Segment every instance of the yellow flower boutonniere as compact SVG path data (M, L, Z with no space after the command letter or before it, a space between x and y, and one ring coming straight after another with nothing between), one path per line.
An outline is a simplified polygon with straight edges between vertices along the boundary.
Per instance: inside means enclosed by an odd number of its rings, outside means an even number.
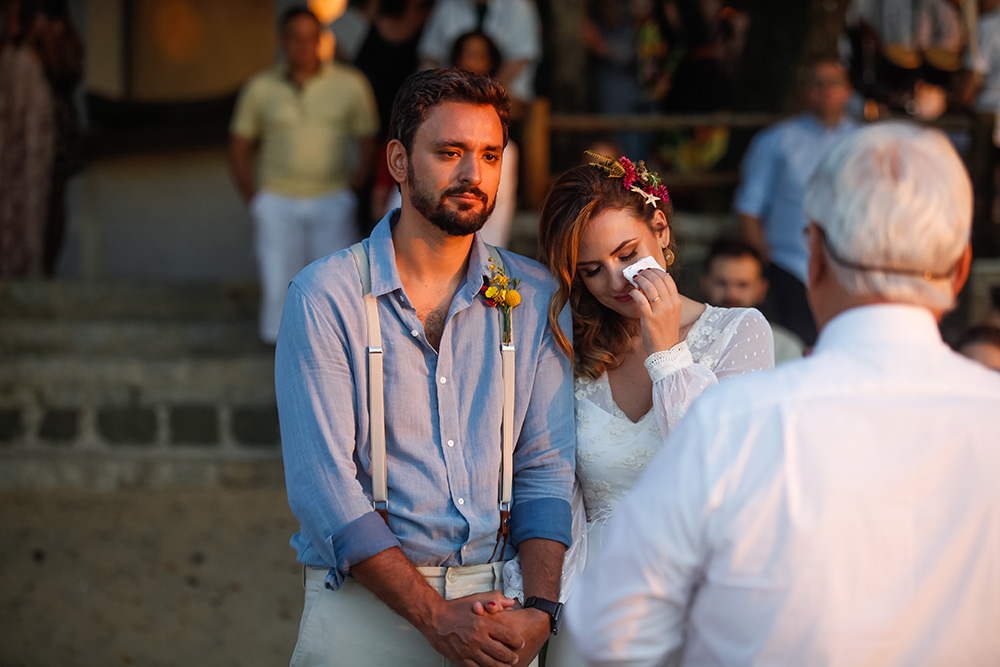
M502 344L507 345L512 344L511 309L521 303L521 296L517 289L519 279L507 277L503 268L497 266L494 260L490 258L489 268L493 276L483 276L483 285L480 292L484 297L485 303L489 306L498 308L503 313L503 337Z

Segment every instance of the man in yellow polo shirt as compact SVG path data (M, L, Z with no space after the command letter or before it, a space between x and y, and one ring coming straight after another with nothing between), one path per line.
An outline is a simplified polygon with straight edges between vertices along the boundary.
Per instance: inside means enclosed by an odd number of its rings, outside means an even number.
M230 159L233 176L254 220L256 249L262 292L259 327L261 339L272 344L276 339L287 287L297 272L311 262L352 244L358 238L356 189L365 181L373 163L378 122L371 86L359 71L341 64L321 62L318 53L321 25L316 16L304 7L293 7L283 14L280 24L280 40L287 61L252 78L241 91L230 127Z

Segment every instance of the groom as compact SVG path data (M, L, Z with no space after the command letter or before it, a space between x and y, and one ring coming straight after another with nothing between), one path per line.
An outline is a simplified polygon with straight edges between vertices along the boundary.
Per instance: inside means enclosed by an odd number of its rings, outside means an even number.
M554 627L563 554L570 541L570 497L575 466L571 363L554 343L546 315L555 284L541 265L503 250L492 256L477 234L494 207L510 102L499 83L456 70L430 70L411 75L396 96L389 132L387 164L402 193L402 207L383 218L364 245L368 260L357 260L350 250L337 253L306 267L290 284L276 351L276 383L289 502L302 527L291 540L305 569L305 605L292 664L409 665L441 665L441 656L464 665L530 664ZM505 401L500 349L502 317L480 289L499 276L500 266L507 277L519 279L520 304L512 308L516 390L513 399L513 494L508 537L503 534L498 498L501 462L501 418ZM368 328L359 266L370 263L370 296L375 297L382 342L388 499L383 517L374 510L369 398ZM502 562L520 553L527 607L482 615L513 604L500 594Z

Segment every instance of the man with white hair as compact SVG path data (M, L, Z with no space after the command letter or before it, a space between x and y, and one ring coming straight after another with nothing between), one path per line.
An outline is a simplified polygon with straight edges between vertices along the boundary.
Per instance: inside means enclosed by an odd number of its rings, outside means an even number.
M1000 665L1000 484L1000 377L951 351L941 340L937 325L966 280L970 264L971 186L960 159L941 132L902 124L880 124L863 129L832 149L809 180L805 202L810 258L807 289L821 331L812 356L710 389L697 401L611 519L600 555L589 564L567 605L565 620L580 652L591 665L659 665L676 651L685 665Z

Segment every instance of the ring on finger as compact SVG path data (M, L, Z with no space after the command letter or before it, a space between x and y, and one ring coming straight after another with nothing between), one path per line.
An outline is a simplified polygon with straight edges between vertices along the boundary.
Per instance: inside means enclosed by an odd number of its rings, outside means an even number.
M659 301L661 297L659 296L656 297L650 300L650 303L654 302Z

